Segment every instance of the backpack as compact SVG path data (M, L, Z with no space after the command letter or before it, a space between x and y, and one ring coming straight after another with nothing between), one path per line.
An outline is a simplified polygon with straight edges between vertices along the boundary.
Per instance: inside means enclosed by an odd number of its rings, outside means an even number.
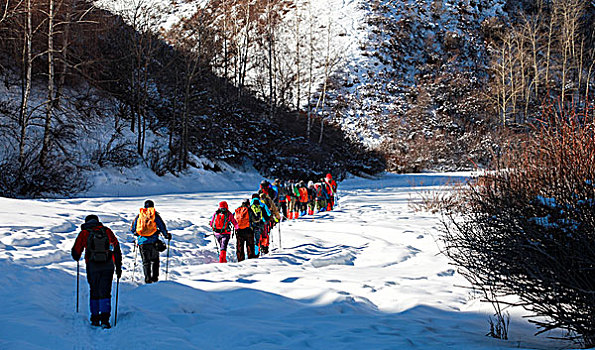
M301 187L299 188L300 196L300 202L307 202L308 200L308 196L307 189L303 187Z
M136 232L139 236L147 237L151 236L157 232L157 226L155 220L156 213L155 208L151 207L152 208L141 208L137 221Z
M213 222L213 230L217 233L223 233L227 232L227 228L229 224L229 215L225 209L221 208L216 211L216 216L214 221Z
M322 190L322 186L320 184L316 184L315 186L316 196L318 198L322 198L323 196Z
M240 229L244 229L250 227L249 208L243 206L238 208L235 211L235 218L238 223L238 228Z
M102 263L106 263L110 256L110 245L109 238L107 234L107 229L103 226L96 229L89 229L89 236L88 236L86 249L87 251L86 255L90 257L87 259L91 262Z
M260 206L255 204L251 206L252 209L255 214L256 220L256 222L260 222L262 219L262 210Z

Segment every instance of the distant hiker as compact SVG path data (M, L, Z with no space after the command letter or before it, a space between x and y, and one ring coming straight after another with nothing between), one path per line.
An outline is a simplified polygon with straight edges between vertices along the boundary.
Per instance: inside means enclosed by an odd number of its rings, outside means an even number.
M328 186L329 202L327 205L327 210L332 210L334 206L335 202L335 196L337 189L337 185L335 181L333 180L332 176L329 172L325 177L324 181Z
M259 200L258 194L253 194L250 204L253 211L255 215L256 219L253 227L255 240L255 256L258 257L262 253L260 243L263 237L265 225L270 218L271 214L267 207Z
M278 207L277 207L272 199L265 193L261 193L259 196L260 202L266 204L266 205L272 214L271 222L273 223L273 226L278 222L280 221L281 217Z
M111 311L111 292L114 269L118 278L120 278L122 273L122 255L118 240L110 229L104 226L96 215L88 215L85 219L85 223L81 225L81 231L78 235L72 248L71 253L74 260L78 261L85 249L85 259L87 275L87 279L90 289L90 311L91 315L90 320L93 326L101 326L107 329L112 327L109 322Z
M305 216L307 212L307 203L309 199L308 196L308 191L303 180L302 180L298 183L299 201L299 205L298 203L299 208L300 216Z
M237 241L236 248L236 254L238 262L245 260L247 254L249 259L255 258L255 247L253 226L256 219L255 215L250 206L250 201L247 199L241 203L243 204L235 210L234 217L238 224L238 228L236 232L236 237ZM246 254L244 251L244 245L246 248Z
M273 192L273 196L271 198L275 203L278 207L279 206L280 198L280 187L281 183L279 179L275 179L273 183L271 184L271 188Z
M165 250L165 243L159 239L160 232L169 242L173 236L167 230L166 226L159 213L155 211L153 200L147 200L144 204L144 208L140 208L139 213L131 224L131 231L134 235L138 236L137 243L139 247L143 263L143 269L145 277L145 283L152 283L158 281L159 271L159 253Z
M318 212L325 211L326 209L327 203L326 205L327 194L324 186L324 182L322 178L321 181L316 183L314 186L315 188L316 203L315 204L315 211Z
M213 215L209 224L215 233L215 235L220 247L219 263L227 263L226 255L227 248L231 235L231 224L237 231L238 227L238 223L228 208L228 205L226 201L219 202L219 207Z
M308 215L313 215L314 213L316 198L316 194L315 187L313 181L309 181L307 189L308 193L308 200L307 205L308 211Z
M290 198L288 211L289 213L289 219L297 219L299 216L299 210L298 205L300 196L298 186L298 184L293 181L290 181L290 183L288 187L289 197Z
M282 216L282 220L288 219L287 204L288 200L286 186L278 179L277 178L273 184L273 186L276 190L278 194L278 201L280 209Z

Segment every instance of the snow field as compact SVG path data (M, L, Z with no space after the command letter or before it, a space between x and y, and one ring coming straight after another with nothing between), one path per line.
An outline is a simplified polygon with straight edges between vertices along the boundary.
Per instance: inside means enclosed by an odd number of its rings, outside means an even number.
M160 283L148 285L140 284L142 274L139 255L133 281L134 245L128 241L128 226L146 197L61 199L57 200L15 200L0 198L0 269L5 280L0 286L3 311L0 315L0 349L150 349L167 348L190 349L343 349L347 346L357 349L549 349L560 348L562 344L541 337L533 338L534 328L514 313L511 328L511 341L503 341L487 338L489 306L480 303L463 287L467 284L440 253L437 243L439 216L412 211L408 203L420 193L414 184L442 182L434 175L403 176L389 175L377 180L348 180L340 185L340 204L336 210L285 222L281 226L282 249L279 249L279 230L273 230L272 254L253 260L236 263L233 238L228 253L229 264L218 264L214 239L203 235L210 232L208 222L219 201L227 200L233 211L251 191L165 195L151 196L173 236L170 254L169 281L165 281L165 252L162 256ZM118 325L106 331L88 327L88 288L82 262L80 282L80 313L75 313L76 263L70 258L70 250L85 215L95 212L120 240L124 256L124 272L120 284Z

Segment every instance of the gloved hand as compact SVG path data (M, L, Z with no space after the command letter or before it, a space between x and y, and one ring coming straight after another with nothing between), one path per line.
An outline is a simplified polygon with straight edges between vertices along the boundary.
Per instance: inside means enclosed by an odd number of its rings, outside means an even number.
M117 267L116 270L116 275L118 279L120 279L122 274L122 270L121 267Z
M80 259L80 254L78 254L73 248L71 251L71 255L74 260L77 261Z

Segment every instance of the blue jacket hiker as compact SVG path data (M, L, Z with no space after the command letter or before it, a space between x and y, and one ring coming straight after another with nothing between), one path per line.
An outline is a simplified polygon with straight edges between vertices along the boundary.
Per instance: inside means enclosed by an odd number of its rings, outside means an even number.
M131 232L137 237L137 243L139 246L143 263L143 269L145 276L145 283L157 282L159 274L159 252L164 251L166 246L159 238L160 233L169 241L173 237L168 232L165 224L159 214L155 210L153 201L147 200L144 204L144 208L140 209L138 214L132 223L131 228Z

